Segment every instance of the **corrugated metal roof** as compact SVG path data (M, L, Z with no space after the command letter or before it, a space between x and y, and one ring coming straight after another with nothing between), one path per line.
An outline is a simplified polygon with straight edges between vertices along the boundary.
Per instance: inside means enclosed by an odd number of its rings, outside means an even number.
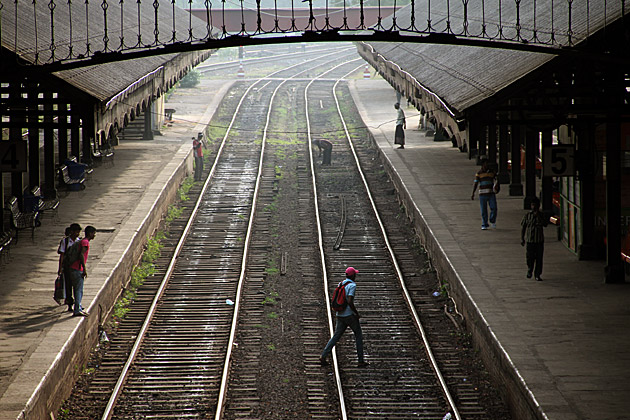
M54 75L98 100L104 102L110 99L134 82L163 65L174 58L176 54L156 56L124 61L115 62L63 71L54 73Z
M14 2L3 2L2 21L2 47L17 54L21 58L30 62L45 62L53 55L58 59L68 56L70 49L75 53L85 53L88 38L91 51L105 50L106 40L109 50L118 49L122 41L127 48L137 44L140 37L143 44L154 44L156 27L154 1L119 1L108 3L107 12L108 32L103 27L105 15L102 2L87 3L82 1L68 2L58 0L52 3L42 1L18 0ZM53 74L101 101L109 99L140 78L172 60L179 54L168 54L104 64L57 72ZM178 40L187 39L189 35L189 19L191 20L195 36L203 37L206 32L206 24L183 9L176 8L173 16L173 5L167 0L157 0L159 15L157 26L159 42L170 42L173 37L173 26ZM138 12L139 8L141 19L138 27ZM55 5L52 13L50 8L51 4Z
M425 87L436 94L456 112L462 112L495 94L556 57L554 55L501 49L447 45L400 43L367 43L379 54L398 65ZM588 2L574 2L572 18L573 39L584 41L588 36L621 17L620 2ZM468 15L471 22L468 28L472 33L481 33L482 23L486 23L486 30L496 32L499 19L497 3L493 1L494 9L488 4L483 16L480 9L469 8ZM542 29L551 29L551 2L538 1L536 12L537 36L546 39L551 36ZM415 26L421 28L428 20L427 0L416 0ZM457 33L462 27L461 15L461 2L452 2L450 24L453 31ZM562 12L558 6L561 2L555 1L553 29L568 28L568 14ZM433 6L431 11L432 25L435 31L443 31L446 26L445 10L439 11ZM522 35L527 38L533 36L532 14L521 8ZM515 17L514 0L502 2L501 22L515 22ZM397 25L404 26L410 24L411 10L409 6L396 13ZM505 27L506 35L514 32L514 27ZM391 24L391 17L383 22L385 29ZM557 34L557 38L562 38L561 34ZM475 2L477 8L481 3Z

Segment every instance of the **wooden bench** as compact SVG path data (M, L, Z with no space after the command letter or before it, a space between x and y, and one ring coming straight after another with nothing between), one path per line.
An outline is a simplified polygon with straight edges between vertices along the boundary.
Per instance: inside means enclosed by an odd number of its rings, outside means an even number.
M36 227L39 226L38 215L38 211L30 212L21 212L18 205L18 201L16 197L10 197L6 202L6 208L10 213L11 227L16 230L15 241L17 244L19 231L30 228L32 235L32 239L34 242L34 232Z
M59 185L65 187L69 190L78 190L85 189L85 174L80 178L76 179L74 178L70 178L67 165L61 165L59 169Z

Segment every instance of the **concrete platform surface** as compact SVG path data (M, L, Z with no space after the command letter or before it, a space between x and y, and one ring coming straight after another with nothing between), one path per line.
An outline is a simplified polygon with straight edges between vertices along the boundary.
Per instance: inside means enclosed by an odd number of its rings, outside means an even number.
M40 394L46 394L45 390L59 386L81 369L81 362L73 355L85 337L91 337L98 332L98 326L102 321L102 304L114 298L131 266L136 263L146 239L155 229L181 181L192 170L191 137L203 131L232 82L223 80L204 80L200 89L179 89L170 97L167 107L178 110L170 127L164 127L160 135L149 141L126 141L115 147L114 166L102 165L96 168L84 191L63 193L57 217L44 216L32 242L29 232L20 232L18 243L11 247L9 262L0 266L0 392L0 420L49 418L49 410L56 402L42 401ZM90 314L88 318L72 317L65 305L57 306L52 297L58 262L57 247L66 227L74 221L84 227L91 224L98 229L88 257L88 277L85 282L83 304Z
M478 167L449 142L437 142L418 129L419 115L413 107L403 107L407 116L406 149L396 149L393 143L396 115L393 105L396 101L396 94L392 87L381 79L350 81L351 92L363 119L381 150L386 165L398 180L400 193L409 197L408 211L415 214L417 227L428 240L427 247L438 266L442 266L445 279L461 298L471 298L470 311L478 313L480 333L496 341L497 350L531 400L539 418L558 420L594 419L601 420L630 419L630 351L630 286L604 284L604 261L580 261L558 240L552 227L546 227L543 282L526 278L525 250L520 244L520 222L524 214L522 197L510 197L506 185L497 196L498 208L497 230L482 231L478 198L471 202L472 183Z

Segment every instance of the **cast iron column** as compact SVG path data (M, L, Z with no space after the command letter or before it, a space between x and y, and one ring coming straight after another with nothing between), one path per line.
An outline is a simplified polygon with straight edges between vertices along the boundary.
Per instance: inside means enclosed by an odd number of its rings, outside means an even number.
M553 185L553 178L543 174L542 181L542 210L545 215L548 216L552 215L552 211ZM549 129L542 131L542 137L541 135L543 151L544 151L545 147L552 145L552 130Z
M152 113L153 103L149 102L144 112L144 127L143 140L152 140L154 139L152 127Z
M44 107L45 112L44 119L44 195L47 197L52 197L56 196L55 183L55 158L54 154L55 148L55 142L53 124L53 97L52 92L46 91L44 95L45 102ZM58 114L58 124L60 119Z
M620 151L621 141L620 113L616 110L609 113L608 120L606 127L606 229L607 251L606 258L607 264L605 268L605 283L620 283L625 281L623 266L621 258L621 155Z
M523 186L521 182L521 172L520 168L521 164L520 153L521 139L522 133L521 126L517 124L512 124L511 149L511 181L509 190L510 196L523 196Z
M531 200L537 196L536 175L536 150L538 149L539 133L530 128L526 128L525 139L525 168L526 190L526 194L524 200L524 209L529 210L531 207Z
M508 128L506 118L501 117L501 123L499 126L499 166L498 179L501 184L506 185L510 182L508 167L507 162L508 161L509 141Z
M39 118L40 116L38 102L39 93L36 84L29 83L28 86L28 166L28 177L29 189L39 185L40 179L40 163L39 148L40 144L39 137Z

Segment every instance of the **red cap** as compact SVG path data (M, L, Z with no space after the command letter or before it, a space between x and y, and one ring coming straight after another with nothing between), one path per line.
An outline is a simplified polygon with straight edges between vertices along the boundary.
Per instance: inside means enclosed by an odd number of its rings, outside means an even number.
M360 272L356 269L352 267L348 267L345 272L346 274L346 276L351 276L356 274Z

